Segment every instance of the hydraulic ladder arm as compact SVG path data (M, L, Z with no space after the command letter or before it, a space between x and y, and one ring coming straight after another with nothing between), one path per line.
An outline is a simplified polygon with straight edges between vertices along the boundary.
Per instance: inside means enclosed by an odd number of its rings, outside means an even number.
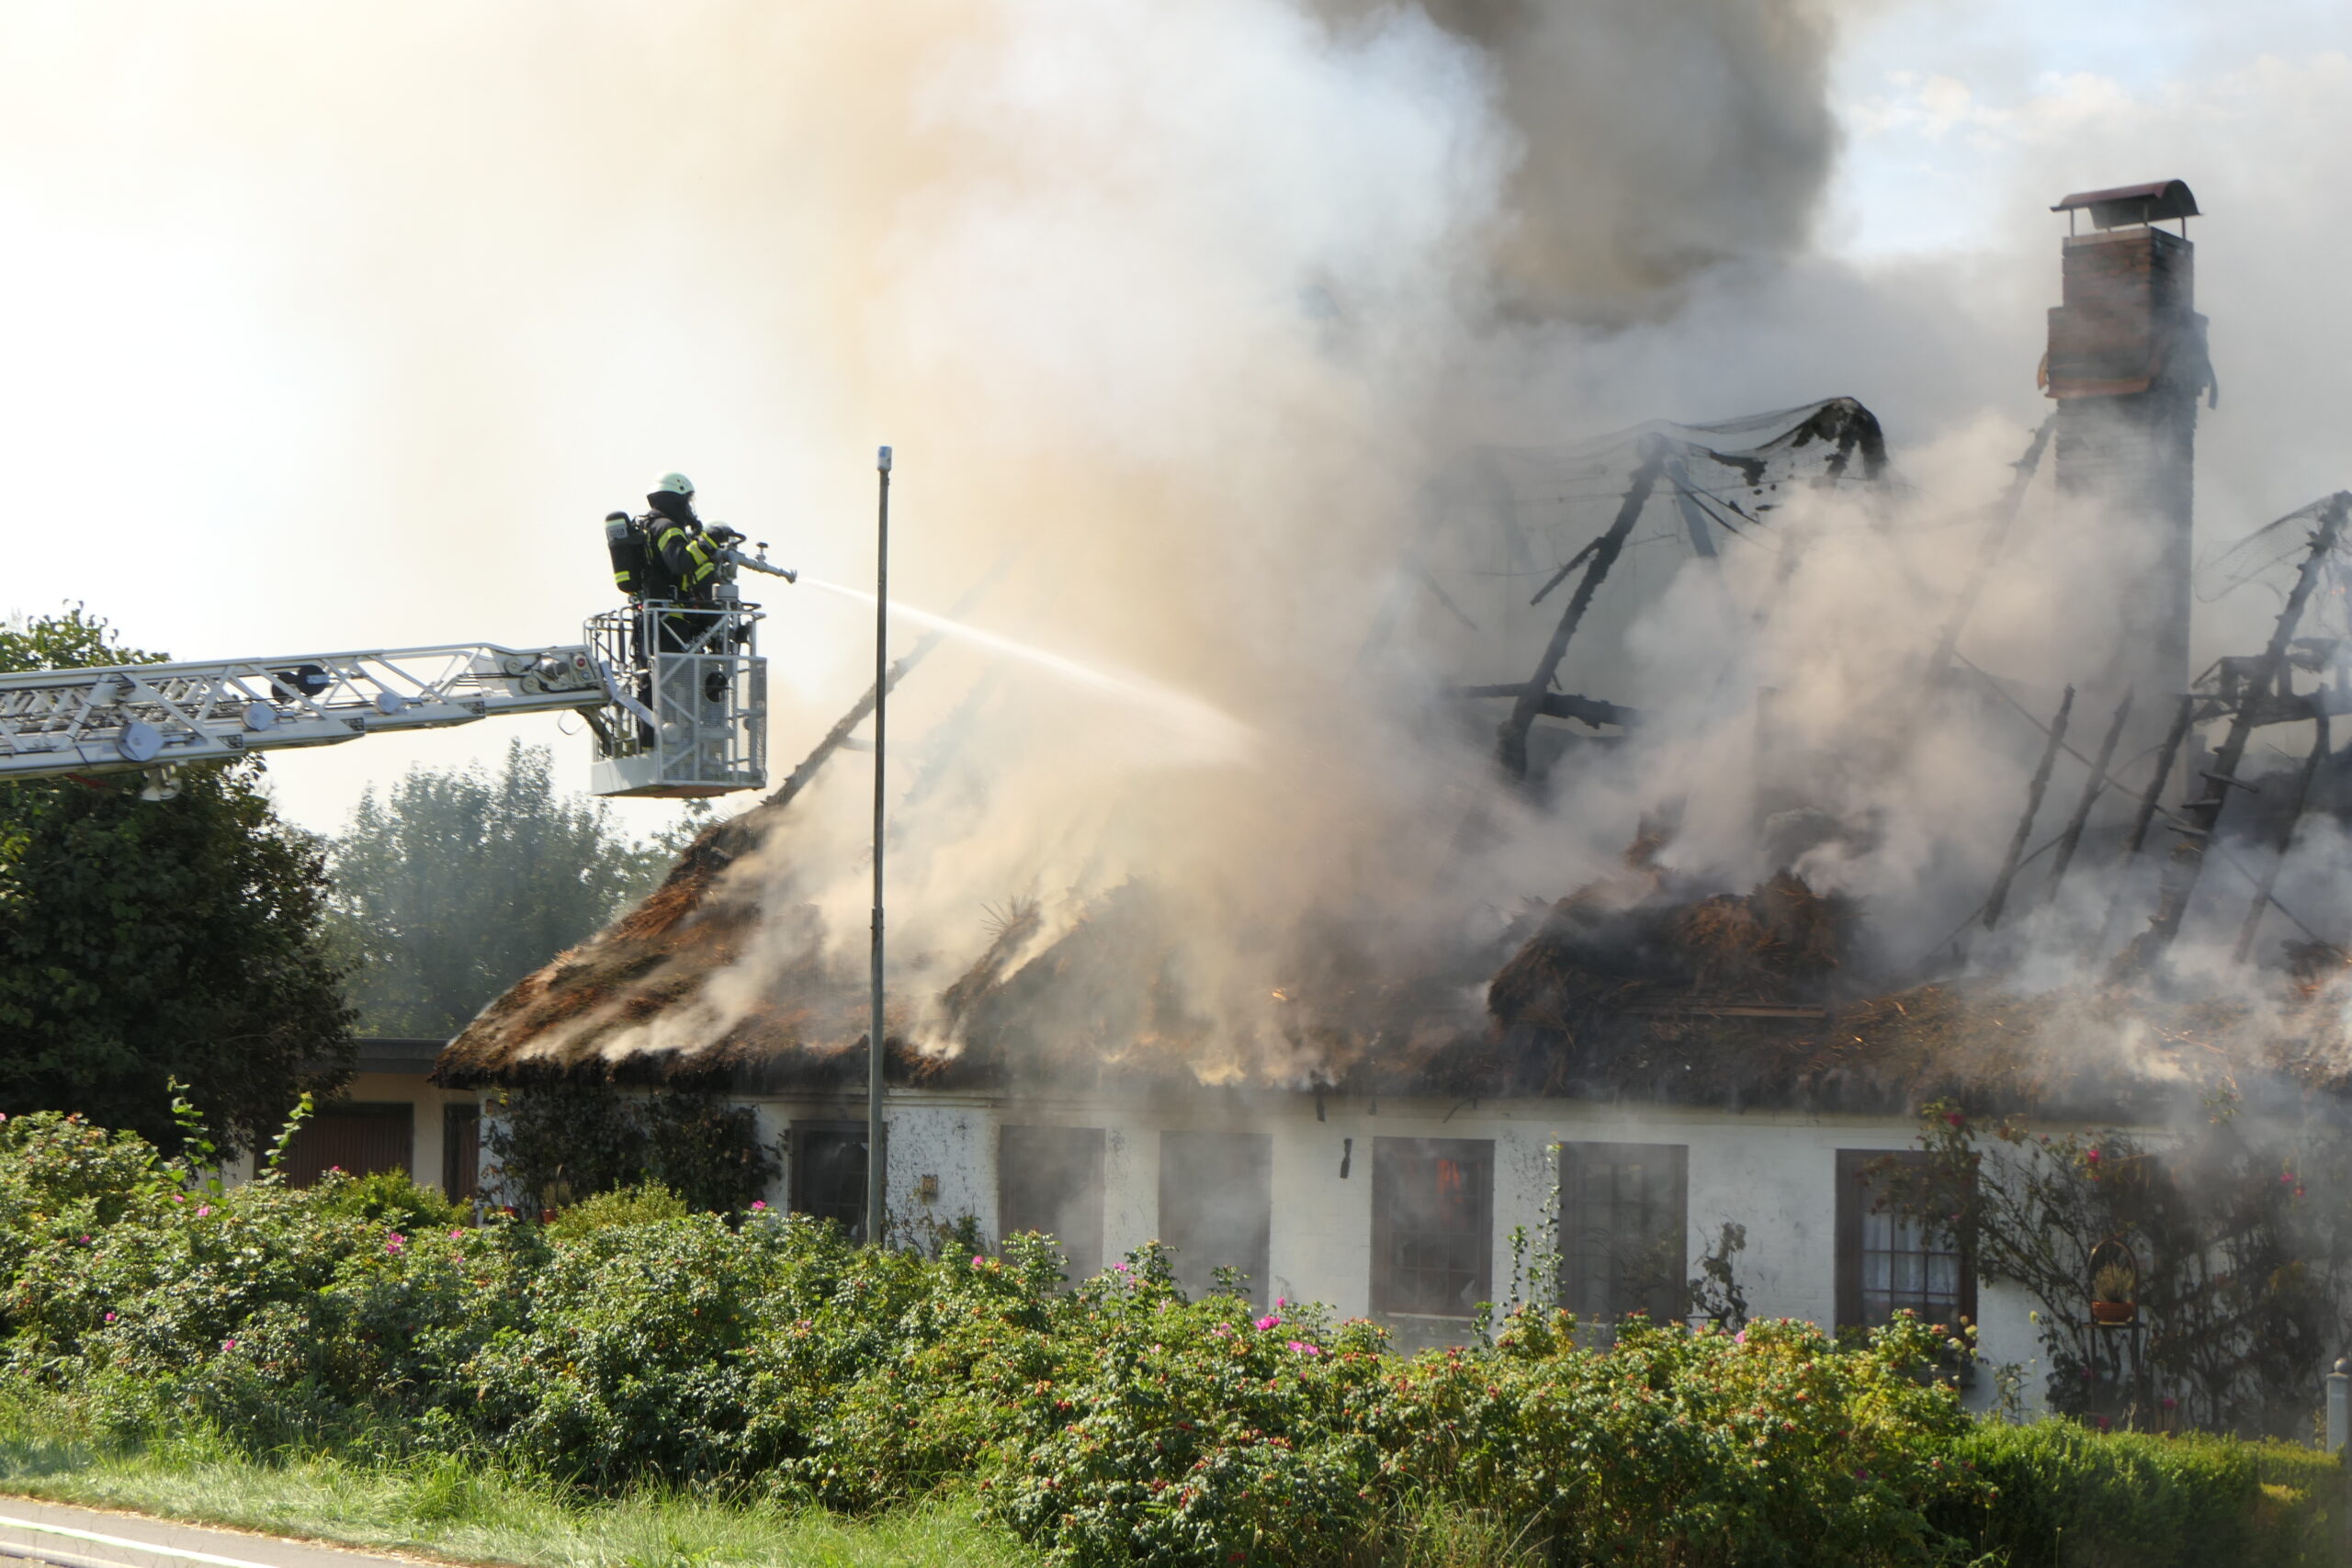
M615 706L642 713L641 705L582 645L519 649L485 643L200 662L142 664L0 674L0 781L161 769L187 763L230 760L258 751L336 744L370 733L454 726L496 716Z

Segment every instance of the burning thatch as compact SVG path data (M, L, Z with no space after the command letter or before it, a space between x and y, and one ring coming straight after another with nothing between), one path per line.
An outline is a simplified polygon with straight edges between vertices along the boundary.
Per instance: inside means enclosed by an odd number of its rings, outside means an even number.
M1519 1092L1731 1106L1770 1104L1815 1110L1906 1113L1930 1100L1952 1100L1977 1111L2150 1118L2220 1089L2246 1095L2290 1086L2344 1088L2342 1025L2324 991L2346 974L2340 955L2307 958L2296 996L2274 1010L2248 1000L2174 1000L2144 988L2086 984L2022 997L1985 981L1928 984L1861 997L1844 982L1856 910L1783 870L1747 895L1676 898L1645 842L1630 854L1626 870L1562 901L1494 979L1489 1004Z
M927 1048L893 1037L890 1072L898 1083L946 1088L1048 1081L1064 1089L1213 1085L1396 1095L1530 1096L1905 1113L1929 1098L1951 1098L1979 1110L2147 1115L2243 1076L2333 1085L2340 1076L2307 1032L2248 1006L2165 1003L2142 993L2083 987L2021 998L1982 985L1940 984L1859 998L1849 976L1857 909L1783 870L1744 895L1703 891L1657 863L1660 840L1644 837L1616 870L1493 941L1390 973L1340 937L1295 942L1249 1049L1239 1049L1170 972L1178 910L1145 885L1121 886L1050 942L1034 906L1008 908L982 954L924 1010L955 1045ZM457 1086L583 1077L645 1082L714 1079L745 1089L845 1088L863 1077L862 987L827 969L813 911L763 908L725 873L775 833L786 803L778 800L703 834L660 890L608 930L526 978L490 1008L444 1054L437 1077ZM707 986L740 956L756 930L763 949L808 954L722 1029L688 1033ZM2298 1017L2317 1017L2334 971L2309 979ZM804 931L762 929L775 920L806 921Z

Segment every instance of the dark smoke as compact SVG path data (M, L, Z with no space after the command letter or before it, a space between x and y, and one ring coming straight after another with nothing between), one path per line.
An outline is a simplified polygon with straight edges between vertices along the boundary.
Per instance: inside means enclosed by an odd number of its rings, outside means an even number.
M1801 0L1429 0L1424 8L1444 31L1476 44L1498 84L1501 110L1524 144L1509 192L1508 228L1498 244L1498 294L1514 313L1598 318L1657 315L1671 307L1677 284L1724 263L1792 255L1805 247L1842 140L1826 95L1834 28L1824 6ZM1364 0L1322 0L1327 13L1358 16L1375 8Z

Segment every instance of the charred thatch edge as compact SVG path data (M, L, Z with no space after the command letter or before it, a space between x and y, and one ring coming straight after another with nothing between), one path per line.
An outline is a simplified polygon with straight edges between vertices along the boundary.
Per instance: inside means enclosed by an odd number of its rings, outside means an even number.
M1731 1112L1758 1111L1908 1119L1930 1100L1949 1100L1975 1116L2022 1115L2040 1119L2146 1125L2168 1123L2200 1113L2199 1085L2109 1078L2081 1080L2035 1092L1951 1078L1875 1073L1860 1063L1778 1075L1765 1069L1725 1081L1676 1058L1607 1065L1581 1053L1551 1054L1540 1077L1513 1069L1508 1042L1487 1037L1416 1068L1389 1070L1370 1064L1299 1081L1205 1086L1184 1071L1046 1064L1032 1071L999 1062L942 1060L892 1040L885 1075L892 1091L998 1093L1029 1090L1048 1080L1057 1095L1114 1092L1122 1098L1189 1099L1224 1094L1542 1101ZM524 1063L495 1070L457 1068L436 1072L433 1081L458 1090L592 1084L630 1089L757 1096L800 1094L831 1097L863 1090L867 1064L862 1042L838 1050L689 1060L648 1053L609 1061ZM2309 1090L2279 1076L2240 1078L2247 1109L2275 1112L2291 1110Z

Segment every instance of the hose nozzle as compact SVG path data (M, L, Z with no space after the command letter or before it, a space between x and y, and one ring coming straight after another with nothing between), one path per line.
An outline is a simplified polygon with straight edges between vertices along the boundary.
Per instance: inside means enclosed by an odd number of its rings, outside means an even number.
M722 552L723 558L738 566L783 579L788 582L797 583L797 570L777 566L763 558L747 556L736 550L729 548Z

